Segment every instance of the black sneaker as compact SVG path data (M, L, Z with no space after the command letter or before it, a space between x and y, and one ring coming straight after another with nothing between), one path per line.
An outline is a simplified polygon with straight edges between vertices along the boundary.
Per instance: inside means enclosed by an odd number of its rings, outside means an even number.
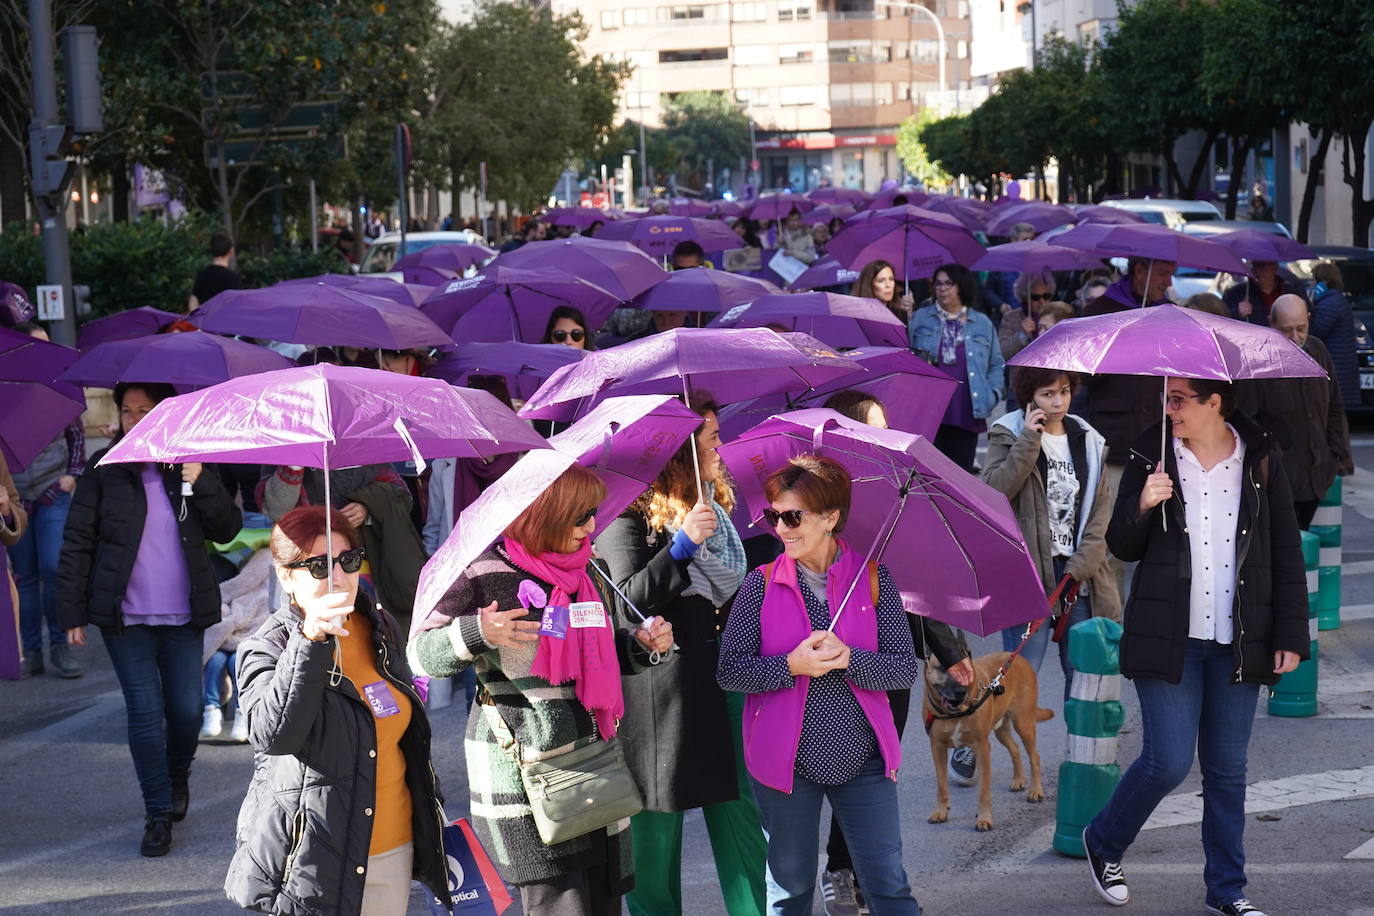
M171 843L171 823L168 813L151 815L146 820L145 829L140 848L141 855L145 857L159 857L165 855L170 851Z
M189 807L189 772L179 774L174 772L171 775L171 794L173 807L170 817L172 821L182 821L186 817Z
M1219 916L1267 916L1262 911L1252 905L1247 899L1242 897L1228 903L1216 904L1209 903L1205 905L1206 912Z
M1083 843L1087 859L1089 864L1095 890L1104 901L1114 906L1122 906L1129 902L1129 893L1120 862L1109 862L1094 853L1087 840L1087 827L1083 832Z
M41 651L25 651L21 660L20 673L20 679L28 678L43 673L45 669L43 659L43 655Z
M973 785L973 780L976 770L976 755L974 749L970 746L961 745L955 748L950 758L949 769L951 774L959 785L968 786Z

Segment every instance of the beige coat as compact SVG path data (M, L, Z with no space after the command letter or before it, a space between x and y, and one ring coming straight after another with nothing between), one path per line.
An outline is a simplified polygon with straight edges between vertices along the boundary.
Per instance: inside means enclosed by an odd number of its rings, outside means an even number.
M1024 412L1018 411L1004 417L990 426L988 451L982 476L987 483L1008 497L1047 594L1057 585L1054 575L1046 486L1037 463L1041 445L1039 432L1023 424ZM1106 450L1101 438L1084 420L1072 418L1087 430L1087 449L1090 463L1094 463L1100 472L1091 476L1089 486L1094 492L1083 494L1081 511L1087 514L1086 522L1081 525L1077 551L1067 560L1066 571L1080 582L1087 582L1093 615L1121 620L1121 600L1114 575L1109 570L1105 533L1112 515L1115 493L1103 470Z

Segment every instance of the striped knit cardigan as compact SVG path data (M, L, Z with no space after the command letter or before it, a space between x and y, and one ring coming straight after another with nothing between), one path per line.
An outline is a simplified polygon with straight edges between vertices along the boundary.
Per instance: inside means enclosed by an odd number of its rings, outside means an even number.
M451 623L413 636L406 652L414 674L447 678L472 665L480 686L495 705L475 704L469 717L465 739L471 817L480 838L504 879L517 885L543 881L606 863L613 876L619 868L623 894L633 887L633 868L627 819L587 835L549 847L540 839L510 746L512 729L527 761L547 758L597 741L594 719L576 697L573 683L556 686L530 673L536 642L528 648L489 647L480 634L478 610L496 600L499 610L520 607L517 594L520 583L529 578L551 594L552 586L519 568L498 545L479 556L448 591L436 609ZM650 662L623 619L616 619L617 652L623 674L637 674ZM617 602L602 600L613 613Z

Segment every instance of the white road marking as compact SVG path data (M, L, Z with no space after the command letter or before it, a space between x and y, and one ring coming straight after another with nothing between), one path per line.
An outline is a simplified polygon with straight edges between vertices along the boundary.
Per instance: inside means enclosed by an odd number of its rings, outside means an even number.
M1374 604L1363 604L1359 605L1343 605L1340 610L1340 615L1342 623L1359 620L1374 619Z
M1367 841L1343 857L1348 860L1359 859L1363 859L1374 860L1374 837Z
M1374 796L1374 765L1359 768L1298 775L1252 783L1247 787L1245 811L1250 814L1324 802L1351 800ZM1200 823L1202 818L1202 798L1195 790L1168 796L1162 801L1143 829L1150 829Z

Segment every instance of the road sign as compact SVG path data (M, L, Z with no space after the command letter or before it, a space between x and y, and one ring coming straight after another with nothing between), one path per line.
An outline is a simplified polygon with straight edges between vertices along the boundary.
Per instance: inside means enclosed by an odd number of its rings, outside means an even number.
M223 146L225 166L234 167L266 164L266 153L276 149L283 149L292 153L318 152L335 159L346 158L347 152L344 138L291 137L287 138L239 139L225 142ZM217 168L219 164L219 146L211 141L204 144L204 155L208 167Z
M37 307L37 316L40 321L62 321L65 315L63 289L61 285L40 285L36 287L38 300Z
M285 135L318 132L339 121L339 103L330 101L314 101L290 106L285 112L273 112L264 106L245 106L234 109L231 121L223 126L227 134L233 136L271 132ZM207 133L216 128L214 109L203 109L202 114L202 124Z

